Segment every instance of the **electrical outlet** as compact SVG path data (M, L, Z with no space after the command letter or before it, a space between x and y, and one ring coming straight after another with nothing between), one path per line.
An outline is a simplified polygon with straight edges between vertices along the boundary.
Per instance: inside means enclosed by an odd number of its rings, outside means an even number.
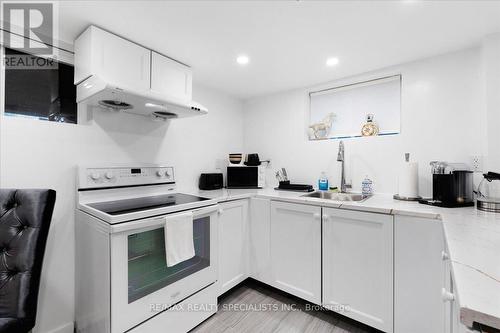
M472 171L477 172L483 172L483 156L479 155L473 155L475 156L471 156L471 165Z

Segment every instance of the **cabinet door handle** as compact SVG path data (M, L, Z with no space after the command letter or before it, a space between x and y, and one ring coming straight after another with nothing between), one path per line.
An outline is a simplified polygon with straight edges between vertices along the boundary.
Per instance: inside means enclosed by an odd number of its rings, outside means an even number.
M224 210L221 208L218 209L218 214L221 215L223 214Z
M313 215L314 219L319 220L321 218L321 214L319 213L314 213Z
M329 215L325 214L323 214L322 218L324 219L322 220L326 220L325 221L329 219L331 217Z
M450 302L455 300L455 295L452 293L445 290L447 289L443 288L442 287L441 294L443 302Z
M444 261L449 259L449 256L447 252L443 251L442 250L441 257L442 255L442 260Z

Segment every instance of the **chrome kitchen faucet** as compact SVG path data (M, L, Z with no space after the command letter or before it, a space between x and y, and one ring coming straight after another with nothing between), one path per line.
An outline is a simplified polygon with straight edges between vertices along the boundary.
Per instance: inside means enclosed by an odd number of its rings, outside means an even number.
M337 157L337 161L341 162L341 182L340 187L341 193L347 193L347 188L351 188L352 186L351 185L346 183L345 176L345 162L344 164L345 156L345 151L343 141L339 141L339 148Z

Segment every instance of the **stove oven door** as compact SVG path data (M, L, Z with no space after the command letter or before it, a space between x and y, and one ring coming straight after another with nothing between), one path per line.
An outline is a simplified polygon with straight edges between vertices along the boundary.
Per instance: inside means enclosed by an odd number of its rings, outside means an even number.
M215 282L217 274L216 268L217 248L217 228L218 206L215 205L193 210L193 232L196 257L167 268L165 254L164 216L160 217L128 222L113 226L113 232L111 236L111 333L122 333L138 325Z

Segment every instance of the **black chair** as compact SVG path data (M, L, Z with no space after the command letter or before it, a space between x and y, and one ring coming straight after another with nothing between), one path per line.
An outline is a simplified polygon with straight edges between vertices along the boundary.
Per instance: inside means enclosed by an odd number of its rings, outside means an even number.
M52 190L22 189L0 189L0 333L17 333L28 332L35 326L38 295L42 265L48 233L56 197L56 192Z

